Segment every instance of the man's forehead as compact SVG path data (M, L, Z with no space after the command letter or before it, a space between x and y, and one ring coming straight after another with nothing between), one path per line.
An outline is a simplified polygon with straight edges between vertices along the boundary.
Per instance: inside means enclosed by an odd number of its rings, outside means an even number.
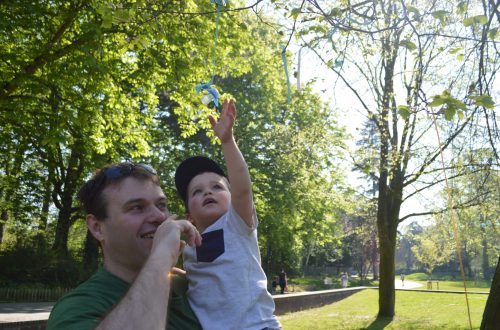
M109 199L116 199L125 200L138 199L161 198L166 198L160 186L148 179L144 180L137 179L132 177L128 177L128 178L112 184L106 187L103 192L107 195Z

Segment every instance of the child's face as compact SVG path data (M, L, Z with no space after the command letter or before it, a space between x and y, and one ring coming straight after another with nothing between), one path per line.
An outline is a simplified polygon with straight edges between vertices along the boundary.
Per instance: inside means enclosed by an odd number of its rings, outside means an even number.
M228 211L230 203L231 197L227 181L224 177L212 172L205 172L194 177L188 185L187 193L189 218L193 222L200 232L202 232L224 214Z

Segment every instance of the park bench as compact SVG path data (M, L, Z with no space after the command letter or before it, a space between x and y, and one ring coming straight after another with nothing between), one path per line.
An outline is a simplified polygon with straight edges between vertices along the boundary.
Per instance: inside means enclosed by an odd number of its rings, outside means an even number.
M433 283L435 284L436 290L439 290L439 281L435 280L436 281L430 280L428 280L427 283L427 288L428 290L432 290L433 288Z

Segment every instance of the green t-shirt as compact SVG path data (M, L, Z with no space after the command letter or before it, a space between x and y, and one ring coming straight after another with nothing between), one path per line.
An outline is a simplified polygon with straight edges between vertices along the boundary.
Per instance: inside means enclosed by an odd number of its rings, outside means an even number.
M75 289L64 296L56 303L50 315L47 325L47 330L65 329L78 330L85 330L94 328L98 323L121 299L126 293L131 285L105 270L104 267L100 267L96 273L88 280L80 285ZM171 287L171 295L169 305L167 329L201 329L199 322L190 307L186 297L187 285L187 281L185 277L173 276Z

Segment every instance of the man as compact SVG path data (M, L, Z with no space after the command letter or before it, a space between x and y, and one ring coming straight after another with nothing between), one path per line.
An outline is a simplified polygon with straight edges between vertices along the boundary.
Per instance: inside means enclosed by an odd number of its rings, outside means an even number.
M46 329L166 329L201 329L188 303L185 294L187 286L185 279L169 274L176 263L179 255L186 243L179 238L182 232L191 246L200 246L201 237L193 225L184 220L175 220L175 215L168 216L165 196L159 185L159 178L150 166L128 163L121 163L100 169L80 190L78 196L87 214L86 219L87 227L99 243L104 257L104 265L88 280L59 300L52 310Z

